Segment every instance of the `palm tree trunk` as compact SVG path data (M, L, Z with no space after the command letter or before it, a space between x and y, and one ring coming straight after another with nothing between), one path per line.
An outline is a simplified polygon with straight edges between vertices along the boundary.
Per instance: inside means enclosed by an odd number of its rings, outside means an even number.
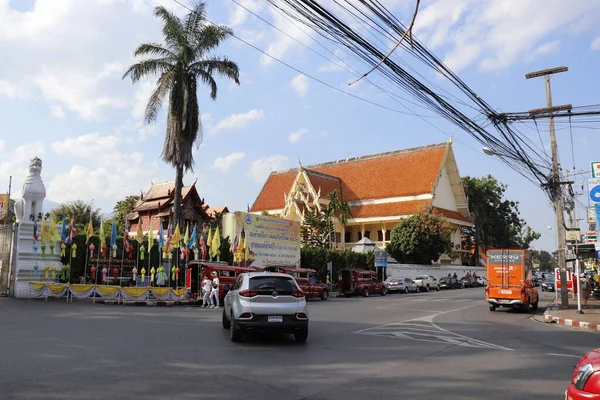
M181 213L182 215L181 208L182 199L183 177L183 166L179 164L176 168L175 190L174 197L174 221L173 226L175 226L179 223L181 223Z

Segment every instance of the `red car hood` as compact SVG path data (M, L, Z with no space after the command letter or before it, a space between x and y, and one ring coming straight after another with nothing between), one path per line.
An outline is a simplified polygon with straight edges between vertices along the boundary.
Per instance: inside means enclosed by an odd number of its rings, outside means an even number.
M600 371L600 348L598 348L589 352L582 357L576 367L571 382L574 379L580 366L590 363L592 365L595 371Z

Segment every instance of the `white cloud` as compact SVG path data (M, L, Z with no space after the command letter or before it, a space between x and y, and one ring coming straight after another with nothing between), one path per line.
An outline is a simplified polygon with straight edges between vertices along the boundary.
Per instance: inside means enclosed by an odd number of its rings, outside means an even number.
M119 139L115 136L103 136L98 132L81 135L77 137L69 137L61 141L56 141L51 144L52 149L58 154L63 155L74 156L93 159L94 158L104 157L115 150L119 141Z
M42 157L45 152L45 145L40 141L34 141L36 142L27 143L11 149L9 153L3 154L0 163L0 176L4 177L13 176L13 188L20 188L28 172L29 161L35 157ZM3 141L0 147L1 151L5 145ZM20 196L20 192L21 191L14 190L15 193L19 193L16 197Z
M539 57L545 55L556 52L559 48L561 43L560 40L554 40L556 41L549 42L542 45L537 48L532 52L531 53L529 57L530 59L534 59Z
M558 33L565 35L577 35L586 30L592 29L594 25L594 15L600 14L600 2L565 2L561 0L548 0L544 2L544 10L540 9L538 0L520 0L517 8L513 0L499 0L482 2L478 0L435 0L420 9L415 25L415 35L436 52L442 55L445 63L456 72L474 63L482 69L488 71L502 70L530 54Z
M57 105L53 105L51 108L51 112L50 113L52 117L60 119L65 118L65 114L61 106Z
M293 78L290 83L292 87L297 94L301 96L305 96L307 93L309 89L309 79L304 75L300 74Z
M137 85L134 96L134 103L131 115L137 120L142 120L145 116L146 106L151 95L154 89L154 86L151 82L146 81L140 82Z
M600 50L600 37L598 37L592 41L590 48L593 50Z
M5 147L5 142L2 140L0 140L0 152L4 151Z
M291 143L297 143L300 139L302 136L306 135L309 131L308 129L304 128L297 131L290 133L290 136L289 134L288 138Z
M235 152L224 157L219 157L215 159L212 165L212 169L216 169L223 174L227 173L234 165L238 163L245 158L245 154L240 152Z
M249 176L257 182L262 183L265 181L271 172L282 168L288 160L288 157L283 155L273 155L269 157L262 158L251 163L249 171Z
M299 42L307 46L312 44L312 36L314 33L313 29L306 28L303 24L296 21L292 22L283 15L272 8L269 9L272 19L272 24L287 34L283 34L272 27L269 38L274 38L267 48L265 52L278 59L284 60L288 54L297 48L304 47L297 42ZM261 64L266 67L272 65L274 61L272 58L262 54L261 59Z
M243 7L233 3L229 16L229 25L233 26L237 26L242 24L252 15L248 11L243 8L244 7L253 12L257 13L263 9L264 5L263 1L259 0L240 0L239 2Z
M225 118L220 121L210 129L210 133L213 135L225 130L238 130L243 128L247 126L251 121L258 120L263 118L264 114L263 110L259 109L254 109L244 113L233 114Z

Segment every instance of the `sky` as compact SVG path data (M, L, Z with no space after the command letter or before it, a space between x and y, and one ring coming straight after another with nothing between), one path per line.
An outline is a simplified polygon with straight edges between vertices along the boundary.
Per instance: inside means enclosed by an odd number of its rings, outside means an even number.
M453 146L461 175L480 176L490 174L509 186L505 196L519 202L521 216L542 236L532 247L550 250L556 248L554 213L544 192L493 156L485 155L473 137L442 118L412 105L398 103L367 81L348 86L356 76L351 71L367 72L366 66L305 27L293 25L262 0L239 0L244 6L294 38L284 35L231 0L212 0L207 2L209 20L231 26L237 36L287 64L281 63L232 37L214 52L237 61L241 71L240 86L219 77L217 101L210 100L208 87L200 87L198 94L203 126L203 140L194 148L195 168L185 176L184 184L196 183L200 194L210 206L226 205L232 210L245 210L255 199L271 171L329 161L447 141L454 132ZM165 112L151 126L143 123L144 107L155 82L151 79L134 84L121 76L134 61L133 50L142 42L161 42L161 24L153 15L153 8L160 4L183 16L188 10L171 0L0 0L0 111L0 192L8 188L9 175L13 177L13 197L18 199L30 159L36 155L44 161L42 175L50 201L58 203L79 199L93 202L108 214L118 199L149 190L150 184L174 179L174 171L160 159L165 129ZM600 61L600 2L547 0L542 8L536 0L423 0L415 24L415 35L482 98L500 111L523 111L546 106L542 79L525 80L525 73L568 64L570 71L552 77L553 104L589 105L598 103L600 84L595 73ZM562 168L589 171L591 161L600 161L600 142L593 123L574 124L571 131L564 120L556 126L558 147ZM549 152L548 124L540 120L537 127L532 123L520 129L539 150ZM414 7L414 0L383 0L401 22L409 23ZM451 89L423 65L415 64L415 71L439 87ZM408 96L373 72L368 79L404 97ZM578 214L585 217L586 194L578 198ZM590 173L581 173L574 178L577 184L584 184ZM404 112L394 112L362 100ZM402 60L403 52L392 56Z

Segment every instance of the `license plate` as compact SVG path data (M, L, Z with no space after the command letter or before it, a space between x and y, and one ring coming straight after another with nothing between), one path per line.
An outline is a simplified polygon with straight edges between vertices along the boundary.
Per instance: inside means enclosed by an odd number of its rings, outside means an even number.
M504 294L512 294L512 290L500 290L499 293Z
M283 317L281 316L268 316L268 322L271 323L282 323L283 321Z

